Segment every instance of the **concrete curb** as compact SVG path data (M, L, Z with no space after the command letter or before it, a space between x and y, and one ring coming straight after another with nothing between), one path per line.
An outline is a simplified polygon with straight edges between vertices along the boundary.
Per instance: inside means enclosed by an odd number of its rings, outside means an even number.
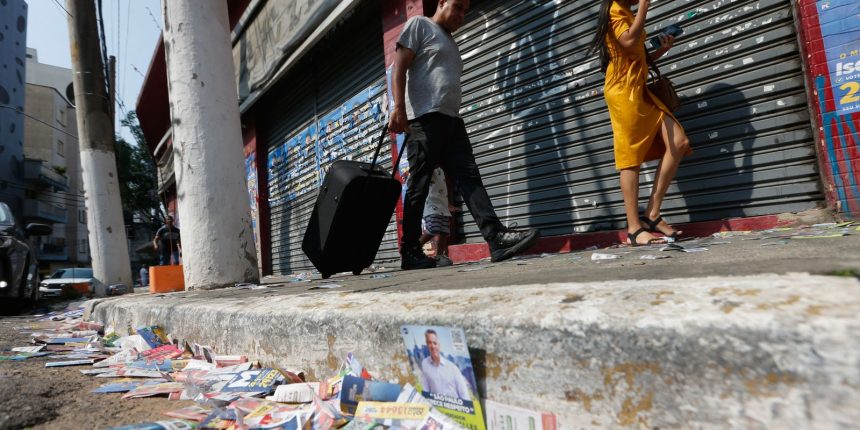
M860 418L860 294L858 279L792 274L774 275L531 285L499 288L405 292L298 292L292 289L198 291L151 296L130 296L92 301L87 306L89 316L116 328L158 323L175 336L214 346L221 354L243 353L261 361L304 371L314 379L332 375L347 351L353 351L376 377L404 382L411 379L399 330L402 324L460 325L466 331L483 398L558 413L561 428L819 428L852 427Z

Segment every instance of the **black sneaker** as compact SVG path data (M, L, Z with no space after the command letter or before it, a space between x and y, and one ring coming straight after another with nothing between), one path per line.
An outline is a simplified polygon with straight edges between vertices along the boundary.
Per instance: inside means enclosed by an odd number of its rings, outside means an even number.
M538 229L531 229L519 231L511 228L502 227L489 243L491 254L491 261L496 262L508 259L520 252L526 250L536 243L540 236Z
M452 266L453 262L448 256L444 255L440 255L435 257L436 263L436 267L445 267Z
M401 270L408 270L434 268L436 267L436 260L425 255L422 249L417 246L403 246L401 249Z

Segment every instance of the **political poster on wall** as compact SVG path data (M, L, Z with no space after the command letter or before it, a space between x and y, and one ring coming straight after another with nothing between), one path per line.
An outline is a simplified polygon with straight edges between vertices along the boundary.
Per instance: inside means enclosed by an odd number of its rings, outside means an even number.
M816 3L818 10L820 27L824 45L836 110L837 115L848 115L860 111L860 3L856 0L820 0Z

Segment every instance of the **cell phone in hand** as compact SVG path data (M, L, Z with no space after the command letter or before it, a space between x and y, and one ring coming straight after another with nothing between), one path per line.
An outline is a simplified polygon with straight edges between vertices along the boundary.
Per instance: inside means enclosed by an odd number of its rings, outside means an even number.
M650 45L653 50L659 49L661 47L661 43L659 37L660 34L665 34L670 36L677 37L684 33L684 29L675 24L672 24L660 30L654 37L650 38Z

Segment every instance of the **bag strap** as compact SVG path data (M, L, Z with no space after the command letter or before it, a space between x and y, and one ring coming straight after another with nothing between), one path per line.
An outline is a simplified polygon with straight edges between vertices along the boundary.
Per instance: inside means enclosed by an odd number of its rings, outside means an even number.
M369 171L373 171L376 165L381 149L385 142L385 137L388 132L388 124L386 123L383 127L376 150L374 154ZM396 175L397 170L404 151L405 146L404 144L404 148L401 148L392 167L392 177L393 179ZM405 137L408 138L408 135Z
M643 43L646 61L649 69L649 74L652 73L656 74L658 80L662 79L662 75L655 61L651 57L646 45Z

